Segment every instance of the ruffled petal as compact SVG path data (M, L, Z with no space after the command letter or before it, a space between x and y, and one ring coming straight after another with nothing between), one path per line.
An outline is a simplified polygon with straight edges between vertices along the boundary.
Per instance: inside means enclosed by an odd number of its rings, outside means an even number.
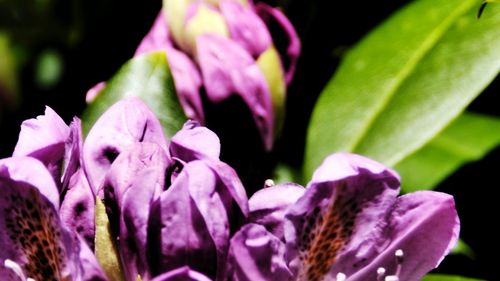
M167 151L166 139L163 133L161 125L159 121L154 114L139 98L132 97L120 101L109 108L97 121L88 134L83 147L83 159L85 172L94 193L102 197L102 192L101 187L105 175L113 162L120 153L128 149L134 144L140 142L148 142L155 143Z
M185 267L178 268L162 274L151 280L153 281L211 281L211 279L200 273L190 269L188 266L183 266Z
M40 192L44 196L53 204L56 209L58 209L60 204L59 191L52 176L42 162L34 158L21 156L17 157L13 157L2 159L0 161L0 177L5 177L17 181L22 181L30 184L36 187Z
M172 157L176 157L186 162L204 159L219 159L220 153L220 141L216 134L207 128L200 126L196 121L187 121L181 130L172 137L169 149Z
M265 24L259 16L255 12L255 11L246 5L233 0L221 0L219 3L219 7L228 27L232 39L239 44L253 56L257 57L267 49L272 43L272 38Z
M31 156L43 162L56 179L60 179L60 170L61 162L64 156L64 146L70 132L69 128L64 122L60 116L49 107L47 106L45 110L45 114L39 116L35 119L28 119L22 123L18 141L13 152L13 156Z
M267 230L280 239L284 240L284 217L289 207L293 205L305 192L305 188L297 184L287 183L261 189L255 193L253 195L249 200L249 208L250 212L248 221L265 226Z
M293 26L286 16L278 9L261 2L256 4L256 10L259 15L267 24L271 31L272 38L275 38L274 42L277 46L282 58L285 70L285 79L287 84L289 85L293 78L298 60L301 50L301 45L300 40ZM280 48L281 42L276 42L276 38L284 38L288 39L284 48ZM279 30L273 29L273 25L279 27ZM273 34L273 32L277 32L280 34Z
M352 154L340 153L328 157L316 171L305 193L289 211L286 215L285 228L285 238L287 245L291 268L297 273L299 280L319 280L325 276L336 262L345 256L354 254L361 259L368 259L374 256L375 250L371 247L374 242L373 233L377 226L387 215L395 201L399 190L399 178L395 173L382 165L364 157ZM349 272L342 272L349 276Z
M248 281L268 281L279 280L281 281L292 280L292 275L286 264L284 256L285 254L285 246L283 242L266 230L263 226L255 224L247 224L241 228L241 230L235 234L231 241L228 259L229 268L228 275L231 280Z
M365 266L353 274L348 276L350 280L375 280L377 275L377 268L384 267L388 275L396 275L402 280L419 280L429 271L437 267L446 254L455 246L458 238L460 225L455 206L453 197L447 194L429 191L421 191L399 197L389 215L378 227L383 230L372 246L376 252L376 258L372 260ZM344 270L348 272L348 268L356 264L362 265L363 261L355 256L339 259L338 264L332 270L340 271ZM397 263L395 256L396 250L402 250L403 255L400 265L400 270L397 274Z
M227 38L214 35L202 35L197 38L197 56L208 98L213 102L220 102L226 99L233 94L239 95L247 105L251 112L255 123L259 131L265 147L268 151L272 148L274 133L274 115L271 94L267 82L255 60L241 46Z

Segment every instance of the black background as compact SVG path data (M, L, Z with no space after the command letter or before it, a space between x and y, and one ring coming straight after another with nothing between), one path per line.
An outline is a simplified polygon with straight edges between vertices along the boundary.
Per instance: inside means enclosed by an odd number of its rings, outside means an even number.
M84 97L87 90L97 82L109 79L127 59L132 56L137 45L149 29L161 6L161 1L119 1L115 0L51 1L49 7L41 13L32 9L33 1L19 0L0 6L0 30L5 29L11 33L15 41L28 49L28 58L19 72L22 98L17 110L4 109L0 123L1 131L0 157L10 156L16 141L22 120L42 114L45 105L49 105L68 122L75 115L80 115L85 106ZM248 113L237 99L215 106L207 106L207 123L222 136L223 158L235 166L245 182L254 188L266 178L271 176L269 171L278 159L297 167L301 164L306 129L309 117L318 95L335 70L343 52L384 19L409 1L374 1L285 0L281 1L266 1L274 5L283 6L302 39L303 49L296 76L288 93L286 122L282 138L273 154L268 155L259 150L258 139ZM476 258L472 259L462 256L449 256L437 271L500 281L496 255L498 251L496 230L499 216L497 193L500 170L500 149L496 149L482 160L465 166L439 186L438 190L454 194L462 224L461 237L475 250ZM36 56L47 49L53 49L61 54L64 62L64 72L58 83L51 87L42 87L34 82ZM468 108L473 111L500 116L498 93L500 89L500 79L497 78ZM68 40L70 32L76 32L76 39Z

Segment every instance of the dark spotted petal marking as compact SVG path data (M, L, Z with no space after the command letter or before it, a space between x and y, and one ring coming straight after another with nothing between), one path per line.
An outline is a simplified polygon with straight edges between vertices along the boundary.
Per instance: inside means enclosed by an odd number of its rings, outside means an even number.
M32 185L22 182L17 182L1 177L0 182L0 189L2 193L0 200L0 258L9 259L20 265L26 276L38 280L66 280L71 277L66 263L70 254L64 249L71 249L75 248L68 233L62 228L58 215L53 205ZM71 243L65 246L61 243Z
M317 281L335 279L339 272L348 275L356 266L356 261L351 263L349 269L343 268L337 269L337 261L346 255L365 255L360 250L378 223L386 214L398 194L399 182L396 175L375 162L359 156L347 154L335 154L328 158L316 172L304 195L289 210L285 217L285 239L288 248L290 265L297 275L299 280Z

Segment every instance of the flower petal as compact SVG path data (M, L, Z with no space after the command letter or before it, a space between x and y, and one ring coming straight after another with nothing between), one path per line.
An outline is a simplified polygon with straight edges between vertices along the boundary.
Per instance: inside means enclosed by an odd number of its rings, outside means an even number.
M378 226L384 230L372 246L377 251L376 258L372 260L363 268L349 277L349 280L376 280L376 272L378 267L384 267L389 274L396 272L396 265L395 252L401 248L404 254L401 265L401 270L398 276L400 280L419 280L430 270L437 267L446 254L454 247L458 238L460 225L452 196L443 193L428 191L421 191L399 197L389 216ZM332 270L343 270L352 267L353 262L360 260L355 256L338 261L340 262Z
M22 123L18 141L14 150L13 156L31 156L43 162L54 176L54 178L60 179L60 169L61 161L64 156L64 145L68 137L70 132L68 127L57 113L47 106L45 110L45 114L39 116L35 119L30 119L26 120Z
M285 214L289 207L295 203L305 192L305 188L299 185L291 183L287 183L261 189L255 193L253 195L249 200L249 208L250 212L249 217L249 221L255 223L265 226L267 230L280 239L284 240L284 220Z
M183 267L179 268L162 274L151 280L153 281L211 281L211 279L200 273L190 269L187 265Z
M62 226L54 205L49 201L33 186L25 182L12 180L4 177L0 177L0 189L3 193L0 197L0 260L9 259L20 265L25 275L36 280L47 280L53 278L59 280L79 278L80 266L78 257L79 249L76 238Z
M283 281L292 279L291 273L287 267L284 256L285 252L285 245L281 240L270 233L262 225L252 224L247 224L238 231L231 240L228 260L229 266L228 274L231 280L248 281L267 281L278 280Z
M252 114L264 144L268 151L272 148L274 132L274 115L271 94L267 82L255 60L241 46L227 38L214 35L202 35L197 38L197 56L208 98L213 102L220 102L226 99L233 94L239 95L247 105Z
M252 8L248 6L233 0L221 0L219 6L222 14L228 26L232 40L233 40L239 44L253 56L257 57L269 47L272 43L272 38L265 24L260 17L256 14Z
M360 259L372 257L374 250L370 247L373 243L373 233L380 221L384 219L395 201L399 190L399 178L395 173L382 165L371 160L354 154L339 153L328 157L316 171L305 193L289 211L286 215L285 228L285 239L289 250L290 266L297 271L299 278L306 278L310 280L319 280L325 276L333 265L345 255L356 254ZM348 275L349 272L342 272Z
M103 281L108 280L104 273L93 252L88 246L88 242L85 241L79 237L80 246L79 259L81 264L82 270L82 281Z
M34 186L53 204L55 208L59 208L59 204L60 200L59 195L59 191L52 176L42 162L34 158L21 156L17 157L13 157L2 159L0 161L0 177L2 176L17 181L22 181L30 184Z
M286 16L277 8L273 8L265 3L259 2L256 6L256 10L259 15L267 24L271 32L272 37L275 38L274 42L280 52L286 73L285 78L288 85L290 84L294 75L296 67L301 50L300 40L293 26ZM277 42L276 38L283 38L287 38L285 50L279 47L281 42ZM280 30L273 29L274 26L278 26ZM283 33L285 34L274 34L275 32Z
M187 121L181 130L172 137L170 146L169 147L170 153L172 157L176 157L186 162L208 158L209 159L219 159L220 151L220 141L216 134L207 128L199 125L199 123L192 121Z
M163 9L159 13L152 26L150 30L143 39L139 45L136 51L134 57L144 53L154 51L163 50L167 46L171 46L173 45L170 37L167 23Z
M121 152L127 149L137 142L150 142L155 143L166 150L166 139L164 135L159 121L154 114L139 98L132 97L120 101L109 108L97 121L88 134L83 147L83 159L85 172L94 193L102 197L102 193L101 186L105 176L112 163Z

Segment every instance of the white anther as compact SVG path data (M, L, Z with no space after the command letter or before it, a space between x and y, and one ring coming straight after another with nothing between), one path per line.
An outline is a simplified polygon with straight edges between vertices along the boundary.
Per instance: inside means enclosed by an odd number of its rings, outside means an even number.
M264 187L266 188L271 187L275 185L274 181L271 179L267 179L266 181L265 179Z
M385 274L386 272L385 268L381 267L380 266L377 270L377 281L383 281L384 279Z
M345 281L346 279L346 275L344 273L340 272L336 275L336 281Z
M385 281L399 281L399 277L395 275L390 275L385 277Z
M6 259L4 262L4 266L9 269L13 271L21 280L26 280L26 278L20 266L15 262L9 259Z
M397 251L396 249L395 256L398 258L403 258L404 254L403 250L399 249Z

